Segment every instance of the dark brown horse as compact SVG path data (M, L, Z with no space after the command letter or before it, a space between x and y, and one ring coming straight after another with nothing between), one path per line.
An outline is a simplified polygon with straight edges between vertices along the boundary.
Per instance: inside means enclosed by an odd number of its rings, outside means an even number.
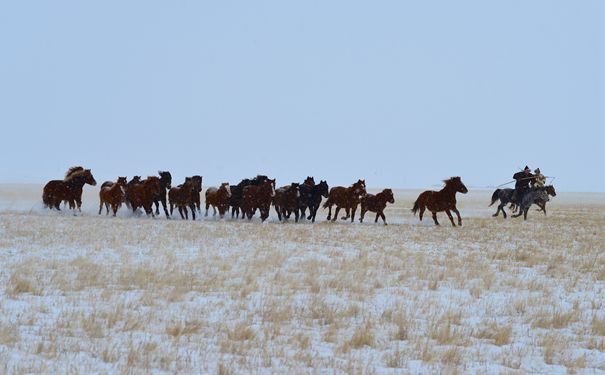
M293 183L290 185L284 186L275 190L275 194L273 198L273 203L279 219L281 222L282 218L285 220L289 218L293 211L295 214L295 222L298 222L299 218L300 206L299 207L300 193L299 188L301 184Z
M415 215L419 210L419 217L422 222L424 210L427 209L432 212L432 217L436 225L439 225L436 214L441 211L445 211L449 218L453 226L456 226L452 216L450 210L456 213L458 220L458 225L462 226L462 220L459 212L456 206L456 193L459 192L465 194L469 191L462 182L460 177L451 177L450 179L442 181L445 183L444 188L439 191L425 191L421 193L416 201L412 210Z
M200 197L202 190L202 183L203 177L199 175L195 175L191 177L194 188L193 192L192 193L192 201L197 209L198 213L201 213L201 206Z
M330 189L327 201L324 203L323 208L329 208L329 213L327 218L328 222L332 217L331 213L332 205L336 205L336 209L332 221L336 220L340 209L344 208L347 215L340 219L345 220L351 217L351 222L353 222L356 209L360 201L360 197L366 195L366 189L365 180L360 179L351 186L346 188L341 186L334 187Z
M169 190L168 196L170 207L170 213L172 214L175 205L178 209L182 219L188 219L188 206L191 210L192 220L195 220L195 214L196 208L193 202L193 193L195 189L193 181L191 177L186 177L185 182L177 187L174 187Z
M105 205L107 215L109 212L109 206L111 205L113 213L113 216L116 216L117 210L125 200L125 194L127 183L127 177L118 177L117 181L108 185L106 181L101 187L99 195L100 201L99 214L101 214L103 205Z
M231 195L230 187L229 183L222 183L219 188L213 187L208 188L205 193L205 205L206 209L205 216L208 216L208 210L211 205L214 211L213 216L215 216L218 208L220 218L222 218L229 207L229 202Z
M70 168L67 172L64 180L54 180L50 181L44 186L42 199L45 206L51 209L54 208L60 211L60 204L64 201L68 202L71 209L77 208L81 211L83 185L88 184L92 186L96 185L96 181L93 176L90 169L85 169L79 166Z
M131 185L128 189L127 194L127 199L130 203L132 211L136 212L139 207L143 208L148 216L155 217L153 213L153 204L157 196L160 195L161 187L159 178L155 176L150 176L140 183Z
M386 208L387 202L392 204L395 203L393 193L391 189L384 189L383 191L375 195L369 194L361 198L361 206L360 223L363 223L364 216L367 211L376 212L375 224L380 216L383 219L384 225L387 225L385 216L383 211Z
M256 209L260 210L261 219L263 222L269 217L269 212L273 197L275 194L275 179L266 179L258 185L248 185L243 188L241 206L240 208L250 221Z
M231 209L232 218L239 217L240 211L241 209L242 215L243 220L245 216L243 208L241 207L243 195L243 189L247 186L253 185L258 186L269 178L265 175L258 175L252 179L244 179L236 185L230 185L231 197L229 201L229 205Z
M126 205L130 210L131 206L129 199L128 190L129 190L131 186L142 183L141 178L141 176L134 176L127 184L125 191L125 201ZM113 182L109 181L103 184L104 186L106 183L113 184Z
M172 177L169 171L158 171L159 176L160 189L159 193L155 194L154 200L156 211L156 215L159 215L159 207L160 201L163 207L166 217L166 218L170 218L167 207L166 199L166 195L167 191L171 188Z

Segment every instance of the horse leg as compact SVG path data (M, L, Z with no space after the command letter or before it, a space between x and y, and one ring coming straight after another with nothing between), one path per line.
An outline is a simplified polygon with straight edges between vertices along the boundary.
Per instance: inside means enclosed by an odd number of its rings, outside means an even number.
M336 206L336 207L333 219L332 218L332 222L336 221L337 217L338 217L338 213L340 209L340 206Z
M359 219L360 223L363 223L363 221L365 214L367 210L366 211L365 207L362 207L360 213L360 217Z
M354 218L357 207L357 205L354 205L351 209L351 220L352 224L354 222Z
M387 226L386 218L383 212L382 213L382 210L380 214L382 218L385 226L386 224Z
M454 227L456 226L455 224L450 210L445 210L446 213L451 222Z
M190 206L192 216L192 220L194 221L196 220L195 211L196 213L196 208L195 203L192 203Z
M298 222L299 218L299 213L298 209L296 209L294 210L295 214L295 222Z
M426 207L425 206L421 206L419 212L419 220L422 221L424 212L425 212Z
M216 206L214 205L212 205L213 211L213 216L216 216L217 210L216 211Z
M436 211L432 211L432 217L434 221L434 222L436 225L440 225L438 221L437 222L437 217L436 213L437 213Z
M461 216L457 208L454 205L453 209L452 209L457 216L458 221L458 225L461 226L462 226L462 221Z
M377 212L376 215L375 220L375 222L376 224L380 216L380 212Z
M205 217L209 216L208 215L208 210L210 205L207 201L205 204Z
M165 213L167 219L170 219L170 217L169 213L167 209L166 199L164 196L161 201L162 203L163 209ZM164 194L165 196L165 193Z
M329 205L328 207L329 209L329 213L326 220L329 221L331 220L331 213L332 205Z
M110 204L107 202L105 202L106 214L107 216L109 212L109 208Z
M345 216L341 217L341 220L347 220L350 216L350 209L347 207L345 207Z
M154 201L156 210L155 209L155 214L158 215L159 215L160 211L159 213L159 200L156 200Z
M103 203L103 202L104 201L100 200L99 212L98 214L100 215L102 211Z
M113 214L114 218L116 216L118 208L118 205L114 203L112 206Z

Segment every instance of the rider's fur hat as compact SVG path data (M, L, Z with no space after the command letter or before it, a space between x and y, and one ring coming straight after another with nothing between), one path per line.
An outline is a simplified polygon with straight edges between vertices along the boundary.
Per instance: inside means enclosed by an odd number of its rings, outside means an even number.
M524 171L530 171L530 168L526 165L524 169Z
M540 173L540 169L538 168L537 167L534 171L534 173Z

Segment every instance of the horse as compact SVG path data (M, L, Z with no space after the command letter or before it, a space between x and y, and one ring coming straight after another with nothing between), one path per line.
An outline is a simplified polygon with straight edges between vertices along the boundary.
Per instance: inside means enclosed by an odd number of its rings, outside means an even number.
M125 191L125 202L129 210L131 207L131 205L129 200L128 191L132 185L143 183L141 181L141 176L133 176L133 178L129 181L128 182ZM109 181L103 184L104 185L107 183L113 184L113 182Z
M106 211L106 216L109 212L109 206L111 205L114 217L115 217L118 209L121 205L125 198L125 191L127 184L127 177L118 177L117 182L109 184L106 182L102 185L99 194L100 201L99 210L100 215L102 211L103 205L105 205Z
M243 209L241 208L243 193L243 189L247 186L253 185L257 186L264 181L268 180L268 177L264 175L258 175L252 179L244 179L236 185L230 185L231 197L229 201L229 205L231 209L232 218L237 217L239 219L240 209L242 213L242 220L245 216Z
M242 193L241 209L246 216L250 220L254 214L256 209L259 209L261 215L261 219L263 222L269 217L269 211L275 191L275 179L266 179L258 185L249 185L244 187Z
M550 200L543 200L538 197L536 201L534 203L540 207L539 211L542 211L546 216L546 202ZM550 196L555 197L556 193L555 189L553 185L547 185L542 188L538 188L538 189L542 189ZM518 208L518 205L511 203L510 207L512 211L512 212L516 212Z
M532 189L524 194L519 207L519 212L511 217L518 217L523 215L525 221L527 218L527 214L532 204L536 204L539 202L543 202L544 204L549 201L549 196L545 189Z
M187 207L191 208L192 220L195 220L195 214L196 208L192 198L195 188L192 177L186 177L185 182L177 187L174 187L169 190L168 195L169 202L170 208L170 212L171 216L175 205L178 209L182 219L188 219L188 214Z
M62 201L68 201L70 209L75 210L76 206L80 212L81 210L82 199L81 201L83 185L88 184L92 186L96 186L96 181L93 176L90 169L85 169L79 166L70 168L67 172L64 180L51 180L44 186L43 191L42 199L45 206L51 209L55 208L60 211L60 205Z
M331 215L332 205L336 205L336 209L332 221L336 220L340 209L344 208L347 215L340 219L345 220L351 217L351 222L353 222L355 213L357 206L360 202L360 197L366 195L366 189L365 180L360 179L355 183L347 188L340 186L331 188L326 202L324 203L323 208L329 208L329 213L326 220L330 221ZM349 209L352 212L349 214Z
M492 195L491 200L490 207L498 200L500 200L500 203L495 214L491 215L496 218L501 210L502 211L504 218L508 218L504 208L508 203L512 202L512 198L514 189L510 188L503 189L496 189Z
M386 207L387 203L395 204L393 193L391 189L384 189L383 191L375 195L371 194L367 194L361 198L361 204L360 223L363 223L364 216L367 211L376 212L375 224L380 216L383 219L384 225L387 225L385 216L383 212Z
M156 210L156 215L159 215L159 203L161 202L167 219L171 218L170 217L167 207L166 200L166 194L167 190L171 189L171 185L172 179L171 175L169 171L158 171L159 176L160 190L153 198L155 205Z
M307 176L303 183L299 185L299 194L300 192L299 205L300 215L302 219L306 218L306 209L308 208L311 201L311 196L312 190L315 185L315 179L311 176Z
M328 183L322 179L319 184L313 186L310 193L310 197L307 202L309 210L309 215L306 220L311 220L314 224L316 216L318 210L321 204L322 197L327 198L329 197ZM300 213L304 215L304 210Z
M229 205L229 201L231 197L231 192L229 183L222 183L219 188L213 187L208 188L205 193L205 203L206 209L205 216L208 216L208 208L212 205L214 211L213 216L215 216L218 208L220 218L223 218L225 213L228 209Z
M193 192L192 193L192 201L197 209L198 213L201 213L201 208L200 197L202 190L202 181L203 177L199 175L195 175L191 177L194 188Z
M450 209L456 213L458 220L458 225L462 226L462 220L459 212L456 206L456 193L459 192L465 194L469 191L468 190L461 180L461 178L456 176L444 181L445 185L444 188L439 191L425 191L419 195L413 206L412 211L415 215L420 210L419 217L422 222L423 212L427 209L432 212L432 217L436 225L439 225L436 214L441 211L445 211L454 227L455 225Z
M279 219L281 222L282 218L285 220L289 218L293 211L295 214L295 222L298 222L299 218L299 204L300 194L299 189L300 183L293 183L290 185L284 186L275 190L275 194L273 199L273 203Z
M127 201L130 202L131 208L135 213L139 207L142 207L148 216L155 217L153 210L153 204L156 197L160 195L161 189L160 179L156 176L151 176L139 183L132 184L128 189L126 194L127 196Z

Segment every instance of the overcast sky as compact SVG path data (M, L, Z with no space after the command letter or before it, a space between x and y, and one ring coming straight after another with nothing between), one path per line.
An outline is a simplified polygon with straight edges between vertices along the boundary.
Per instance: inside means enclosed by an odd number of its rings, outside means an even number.
M70 165L90 167L98 181L113 180L119 175L152 174L159 169L170 169L176 182L193 173L204 175L205 185L226 181L234 182L261 172L277 178L278 185L303 180L308 174L334 185L347 185L361 177L372 187L429 188L449 176L460 175L468 187L490 187L509 181L520 166L540 167L562 191L605 191L605 93L605 1L217 1L144 1L7 1L0 3L0 161L0 182L40 182L61 177Z

